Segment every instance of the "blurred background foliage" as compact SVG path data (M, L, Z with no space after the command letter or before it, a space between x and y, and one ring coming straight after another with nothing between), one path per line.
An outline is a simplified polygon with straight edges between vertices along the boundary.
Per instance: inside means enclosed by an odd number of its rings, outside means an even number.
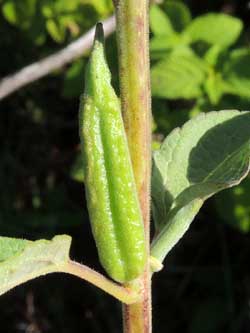
M78 120L78 101L84 85L84 70L88 56L88 52L79 59L46 77L18 91L1 101L0 142L1 151L0 168L0 235L24 237L32 239L47 238L59 233L69 233L75 238L72 256L100 270L94 243L90 231L83 188L83 177L79 155ZM200 112L236 108L242 110L250 110L250 7L248 1L237 0L227 1L166 0L150 6L150 45L153 105L153 149L157 148L164 137L172 130ZM212 333L217 332L242 333L250 331L250 272L249 267L250 243L250 181L248 177L239 187L221 193L207 203L183 240L171 253L166 262L166 269L154 279L154 324L156 332L167 332ZM119 305L101 292L72 278L53 276L34 281L0 298L0 325L3 332L86 332L120 332L121 318ZM112 0L0 0L1 39L0 44L0 78L5 76L64 47L83 34L98 21L113 13ZM106 42L107 58L111 68L115 89L119 91L115 36L111 35Z

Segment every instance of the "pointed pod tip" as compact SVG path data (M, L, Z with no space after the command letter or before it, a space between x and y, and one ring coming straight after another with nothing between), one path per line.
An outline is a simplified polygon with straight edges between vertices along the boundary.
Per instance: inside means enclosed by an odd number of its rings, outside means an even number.
M96 25L95 36L94 40L96 41L100 41L98 42L102 43L104 42L104 35L103 24L100 22L99 21Z

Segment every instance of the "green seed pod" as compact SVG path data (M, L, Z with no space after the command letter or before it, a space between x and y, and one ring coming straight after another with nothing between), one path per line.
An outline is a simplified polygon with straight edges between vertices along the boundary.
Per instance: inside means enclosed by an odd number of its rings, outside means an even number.
M86 195L92 230L96 243L100 260L107 273L115 280L121 282L127 282L136 278L143 272L146 258L144 229L128 147L127 141L122 119L120 103L111 85L111 75L105 59L104 48L104 41L102 25L98 24L96 28L96 35L89 63L87 69L85 81L85 94L81 97L80 110L80 132L82 152L84 163L84 170Z

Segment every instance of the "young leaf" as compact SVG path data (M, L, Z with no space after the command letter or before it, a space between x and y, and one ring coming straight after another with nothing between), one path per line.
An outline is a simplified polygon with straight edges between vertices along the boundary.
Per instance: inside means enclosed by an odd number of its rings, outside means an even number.
M217 14L211 13L209 14L203 15L193 20L191 24L187 28L184 33L191 37L190 38L192 42L202 41L206 42L210 44L217 44L225 48L233 44L238 38L242 30L243 26L242 21L236 18L223 14Z
M9 23L13 24L17 24L18 20L18 17L17 12L14 3L15 2L9 1L4 4L2 4L2 13L6 20L10 22Z
M152 249L152 255L162 261L165 256L183 235L199 210L204 200L217 192L229 187L236 185L248 174L249 168L250 144L250 112L242 112L231 110L227 111L213 112L202 114L186 123L182 128L174 130L164 141L159 151L155 152L152 182L152 192L153 214L156 225L157 235L153 242Z
M202 60L192 52L192 49L184 48L166 56L163 60L158 62L152 69L151 75L152 81L152 92L153 96L172 99L183 98L189 99L197 97L201 95L201 85L205 77L206 66Z
M21 27L25 29L29 27L33 17L34 17L36 9L36 6L35 1L25 0L21 2L17 2L13 0L8 0L3 2L3 5L1 2L1 6L2 12L4 16L9 22L10 23Z
M215 71L211 70L208 77L207 78L204 85L205 90L209 98L210 103L213 105L217 105L219 102L224 93L228 91L228 85L223 79L221 73L216 73Z
M100 15L105 16L103 15L107 15L111 13L113 8L112 4L112 0L84 0L83 2L84 4L88 4L92 6L98 11Z
M46 23L46 27L48 32L53 39L57 42L60 43L64 41L66 33L66 29L65 28L61 23L62 22L56 22L56 21L52 19L48 19Z
M250 96L250 51L247 47L242 49L239 49L231 52L228 60L225 64L223 70L223 75L224 79L230 86L229 92L236 95L249 98Z
M170 21L166 14L161 10L159 6L153 5L150 9L150 27L152 31L155 35L160 35L169 36L173 34L174 32Z
M64 265L69 261L69 251L71 243L71 237L64 235L59 236L55 236L51 241L46 240L30 241L5 237L0 237L0 295L17 286L31 279L50 273L60 271Z
M221 45L212 45L207 51L204 56L205 61L210 65L212 66L210 67L215 67L217 65L218 61L218 60L220 56L223 51L223 49L219 46Z
M188 7L183 3L179 1L171 0L167 0L163 5L163 7L172 24L172 25L176 31L180 32L190 23L191 19L191 13Z
M169 36L163 35L158 35L150 39L150 51L151 59L153 60L157 60L165 58L168 54L168 52L172 51L173 49L175 50L184 46L187 45L186 41L182 39L182 36L176 33Z

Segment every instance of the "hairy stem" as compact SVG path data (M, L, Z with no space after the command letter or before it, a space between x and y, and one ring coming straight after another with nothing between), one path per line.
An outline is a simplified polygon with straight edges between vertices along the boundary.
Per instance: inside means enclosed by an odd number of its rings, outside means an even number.
M114 4L116 9L117 29L120 75L120 86L122 107L125 127L127 135L134 172L140 203L144 221L147 244L148 255L149 253L149 242L150 228L149 223L150 191L151 157L151 109L149 67L148 42L148 0L114 0ZM124 306L123 312L124 322L124 332L129 333L151 333L151 282L149 266L149 262L142 277L135 282L140 288L143 299L142 301L129 306Z

